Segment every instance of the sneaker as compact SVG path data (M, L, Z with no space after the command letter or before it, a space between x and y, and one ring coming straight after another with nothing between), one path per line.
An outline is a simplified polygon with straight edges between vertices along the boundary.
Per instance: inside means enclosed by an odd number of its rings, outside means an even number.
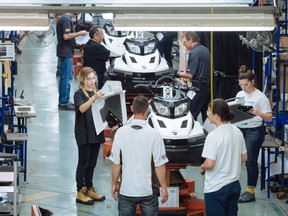
M94 204L94 200L89 197L88 198L87 192L87 188L85 187L83 187L77 192L76 203L80 203L86 205L92 205Z
M73 104L66 104L64 105L58 105L58 108L61 110L75 110L75 108Z
M252 202L256 200L255 198L255 194L250 193L246 191L246 192L243 193L238 200L238 203L243 203Z
M87 196L94 200L95 201L104 201L106 199L105 196L100 194L96 193L95 189L92 187L90 188L89 188L87 192Z

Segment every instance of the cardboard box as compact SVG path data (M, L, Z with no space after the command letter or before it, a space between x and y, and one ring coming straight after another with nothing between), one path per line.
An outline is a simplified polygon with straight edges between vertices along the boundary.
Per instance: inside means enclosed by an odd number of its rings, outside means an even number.
M278 106L278 110L281 111L284 109L282 108L283 106L283 102L281 101L279 101ZM284 103L285 109L286 112L288 109L288 102L286 102ZM280 113L279 115L281 115ZM276 103L275 104L276 106Z
M279 84L280 94L284 93L283 92L283 88L284 72L284 67L286 68L286 72L285 93L288 93L288 53L280 53L279 55L279 59L282 60L287 60L287 64L286 62L280 62L278 66L279 68ZM275 64L275 68L273 69L276 69L276 60L273 59L273 64ZM274 71L274 75L275 77L275 73ZM288 36L287 39L288 41Z
M281 36L280 39L280 48L288 48L288 37L286 36Z
M279 79L280 83L279 81L280 94L284 93L283 92L284 87L283 89L284 74L284 67L286 67L286 71L285 84L285 93L288 93L288 63L280 63L279 74Z
M168 187L168 192L169 196L168 200L164 203L162 205L161 201L162 197L161 195L158 199L159 203L159 208L164 207L179 207L179 188L177 187Z

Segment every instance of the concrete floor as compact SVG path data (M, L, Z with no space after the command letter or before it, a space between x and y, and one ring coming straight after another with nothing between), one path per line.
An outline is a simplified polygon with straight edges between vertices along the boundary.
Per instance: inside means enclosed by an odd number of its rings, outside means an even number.
M37 204L44 208L51 210L55 216L86 216L90 215L97 216L117 216L117 202L114 201L110 193L111 169L111 162L102 156L102 150L100 153L97 166L94 177L94 183L98 191L106 195L106 201L97 203L91 206L87 206L75 203L76 189L75 176L75 172L77 161L77 149L74 137L74 117L75 113L72 111L62 111L58 110L58 81L55 75L57 61L55 47L54 43L45 48L36 48L31 45L24 39L19 47L24 51L21 55L17 55L18 67L18 74L15 78L15 88L19 92L24 91L25 98L30 100L35 107L37 113L37 117L28 120L28 170L27 181L23 183L23 174L20 174L20 185L23 198L21 209L21 216L26 216L31 215L31 204ZM239 215L283 216L288 214L288 204L285 203L286 200L278 200L273 193L270 199L266 199L266 190L260 191L258 186L256 193L256 202L239 205ZM203 182L204 178L200 176L198 167L190 167L182 171L184 177L193 177L196 181L196 194L198 198L203 198ZM246 173L244 165L241 175L241 184L243 189L245 189L246 181ZM75 79L72 86L71 95L78 87L78 81Z

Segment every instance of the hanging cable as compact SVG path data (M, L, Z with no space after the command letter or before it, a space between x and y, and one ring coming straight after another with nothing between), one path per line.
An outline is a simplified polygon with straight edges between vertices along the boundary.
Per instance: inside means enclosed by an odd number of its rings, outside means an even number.
M210 34L210 87L211 103L210 101L211 106L211 110L213 110L213 101L214 97L213 84L213 77L214 73L213 69L214 61L214 50L213 48L214 44L213 35L213 31L211 31ZM213 4L212 2L211 11L211 26L213 29L214 23L214 11Z

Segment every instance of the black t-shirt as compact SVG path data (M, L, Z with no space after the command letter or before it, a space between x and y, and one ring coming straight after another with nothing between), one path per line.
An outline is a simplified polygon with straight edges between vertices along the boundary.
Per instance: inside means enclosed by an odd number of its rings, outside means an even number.
M198 43L195 47L193 47L189 54L187 70L185 70L193 75L193 80L209 80L210 76L210 53L208 48Z
M93 119L92 111L91 106L86 112L82 113L79 111L79 107L83 104L89 100L82 90L83 89L79 89L75 92L74 97L74 101L76 113L75 122L75 135L76 141L78 146L85 144L91 143L95 143L100 144L105 142L104 133L103 131L97 136ZM87 91L88 94L91 98L94 94L94 91L89 92Z
M90 39L85 45L84 50L83 63L85 67L89 67L93 68L96 72L97 73L104 73L106 70L106 61L109 59L110 51L107 49L102 45Z
M57 23L56 29L57 35L57 42L58 40L57 49L57 56L60 57L68 58L72 58L74 54L74 49L76 42L75 43L75 38L68 40L64 40L63 35L66 34L73 33L74 31L73 23L71 18L69 15L65 14L63 14L60 18Z

